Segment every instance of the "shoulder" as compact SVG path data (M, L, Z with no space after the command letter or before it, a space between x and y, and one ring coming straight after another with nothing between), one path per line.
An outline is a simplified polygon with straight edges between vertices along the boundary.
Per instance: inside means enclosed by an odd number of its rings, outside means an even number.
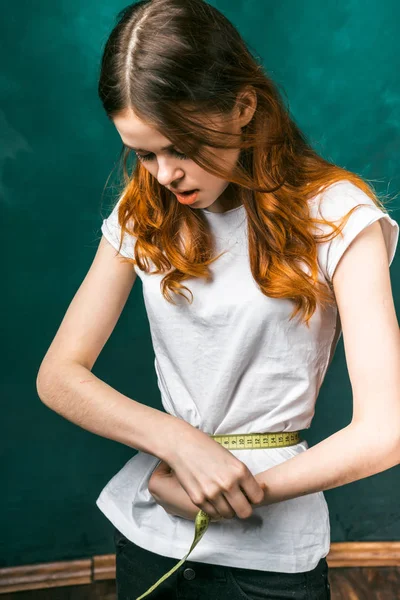
M324 219L338 226L346 215L352 211L339 233L333 235L333 228L328 224L316 222L314 231L318 236L332 233L328 240L317 241L317 250L318 260L325 277L331 284L334 272L341 258L358 235L369 226L379 219L390 265L394 257L399 237L399 225L390 215L374 202L372 198L356 185L347 180L342 180L333 184L311 199L309 203L311 217L317 219Z
M315 218L323 218L331 221L339 219L345 215L354 207L360 204L373 210L380 210L369 196L361 189L352 182L348 180L341 180L332 184L314 196L309 201L309 207L311 215Z

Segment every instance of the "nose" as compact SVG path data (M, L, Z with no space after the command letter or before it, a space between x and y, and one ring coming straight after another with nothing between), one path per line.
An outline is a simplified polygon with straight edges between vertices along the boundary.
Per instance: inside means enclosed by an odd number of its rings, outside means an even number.
M175 160L167 160L160 160L158 168L157 179L160 185L167 187L171 187L171 183L175 181L179 181L184 175L183 169L177 164Z

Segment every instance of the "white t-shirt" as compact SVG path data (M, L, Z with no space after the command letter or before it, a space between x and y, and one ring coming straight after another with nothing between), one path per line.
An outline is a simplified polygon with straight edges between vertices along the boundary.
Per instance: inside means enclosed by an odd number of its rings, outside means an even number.
M217 241L217 251L230 250L210 266L215 278L209 283L194 278L184 281L194 295L193 304L176 294L176 306L166 302L160 290L161 275L149 275L134 266L142 281L144 297L155 355L155 369L164 409L210 435L241 433L298 431L310 428L318 394L341 332L341 325L336 305L323 312L318 307L311 320L309 329L296 318L288 320L294 306L291 300L265 297L252 278L249 263L245 207L241 206L223 213L201 209L211 227ZM235 518L210 524L205 534L189 556L189 560L227 566L291 573L311 570L330 550L330 527L328 507L322 491L254 509L249 519ZM125 536L139 546L157 554L180 559L187 554L194 538L194 522L168 513L154 501L147 487L149 477L160 461L157 457L139 450L107 484L96 501L98 507ZM317 211L320 203L323 217L331 221L344 215L359 202L369 204L354 211L343 230L344 238L317 245L320 279L330 281L340 258L356 235L375 220L380 220L391 264L400 234L398 223L378 208L366 194L349 181L343 180L310 200L310 215L321 218ZM307 440L285 448L230 450L254 475L308 450ZM117 250L120 234L116 206L101 227L103 235ZM134 237L125 235L122 255L133 258ZM332 231L328 226L318 225L318 233Z

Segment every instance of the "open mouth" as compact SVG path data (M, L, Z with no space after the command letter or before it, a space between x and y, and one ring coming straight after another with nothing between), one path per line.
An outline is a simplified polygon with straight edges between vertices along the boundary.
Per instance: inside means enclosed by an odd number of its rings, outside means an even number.
M193 204L197 199L200 192L200 190L196 189L192 190L190 190L186 192L177 193L175 192L177 198L180 203L184 204Z
M200 191L197 189L192 189L194 190L190 190L185 192L181 192L179 195L189 196L190 195L197 191Z

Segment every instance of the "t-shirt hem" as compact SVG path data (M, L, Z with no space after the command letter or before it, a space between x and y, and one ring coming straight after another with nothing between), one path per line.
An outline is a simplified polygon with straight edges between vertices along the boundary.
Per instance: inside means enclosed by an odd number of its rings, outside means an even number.
M315 568L321 559L328 555L330 548L330 542L324 546L316 545L311 554L306 555L302 548L298 555L289 556L280 554L275 554L269 551L262 554L250 547L241 547L242 554L238 553L232 554L232 548L214 544L210 546L205 538L207 531L186 559L190 561L230 567L247 568L255 570L294 573L309 571ZM145 530L142 523L140 529L132 522L128 522L111 498L102 492L95 502L98 507L118 530L135 544L148 551L164 556L180 560L188 554L190 546L183 546L153 530ZM193 523L193 538L194 536L194 521ZM132 536L132 526L135 530Z

